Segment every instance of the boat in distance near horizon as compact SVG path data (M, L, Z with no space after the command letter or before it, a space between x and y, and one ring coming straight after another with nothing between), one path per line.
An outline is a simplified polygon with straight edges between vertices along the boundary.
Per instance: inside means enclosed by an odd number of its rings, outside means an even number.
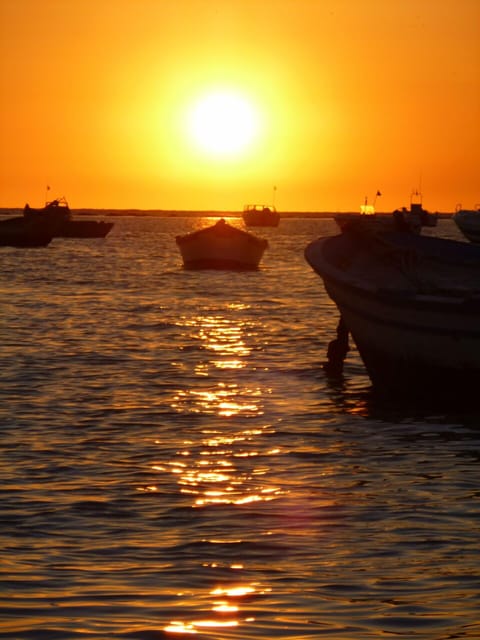
M458 228L469 241L476 244L480 244L480 205L476 205L473 210L458 208L454 214L453 219Z
M377 214L373 205L368 205L366 200L359 213L338 214L334 216L335 221L341 230L352 222L360 221L364 224L369 224L374 229L378 231L388 231L392 230L405 231L420 234L423 227L433 227L437 225L438 219L438 214L429 212L422 207L421 195L417 192L413 192L410 207L402 207L393 211L392 214ZM413 201L416 196L417 202Z
M105 237L113 227L114 223L110 222L89 220L82 220L74 219L66 200L63 196L62 198L57 198L49 202L42 208L31 208L28 203L24 206L23 214L26 219L31 221L42 222L51 226L53 231L53 237L74 238L98 238Z
M222 218L213 225L198 230L185 235L176 236L176 242L179 248L185 268L192 269L257 270L265 250L268 246L268 241L229 224Z
M22 248L45 247L50 243L53 237L53 232L50 225L39 222L28 220L21 216L15 216L0 221L0 246L6 246Z
M413 399L438 398L443 394L473 398L478 391L480 378L480 247L465 242L399 232L372 233L362 227L352 227L339 235L320 238L310 243L305 250L305 258L315 272L322 278L326 291L339 310L340 318L337 341L331 342L328 348L341 347L343 358L348 350L348 332L356 345L374 388L389 395L396 395Z
M280 216L274 205L246 204L243 210L242 217L246 226L253 227L277 227L280 220Z

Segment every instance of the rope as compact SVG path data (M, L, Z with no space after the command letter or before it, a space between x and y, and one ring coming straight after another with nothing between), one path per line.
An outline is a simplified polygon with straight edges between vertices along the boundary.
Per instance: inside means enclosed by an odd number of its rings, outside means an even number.
M336 330L337 334L337 338L331 341L328 346L327 353L327 362L322 366L327 374L332 377L337 377L341 375L343 371L343 364L349 349L348 337L349 332L341 315Z

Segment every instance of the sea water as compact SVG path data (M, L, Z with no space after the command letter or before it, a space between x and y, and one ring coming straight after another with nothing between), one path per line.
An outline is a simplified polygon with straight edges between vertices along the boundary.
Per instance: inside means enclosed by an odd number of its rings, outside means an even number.
M442 640L480 637L480 461L480 412L453 404L453 413L438 406L421 408L385 403L372 396L368 377L352 344L341 380L328 380L322 368L329 340L334 338L339 313L303 256L304 247L316 237L337 233L334 219L282 219L278 228L254 230L270 243L257 272L184 271L174 236L213 223L213 219L119 215L106 239L55 239L45 249L0 249L1 340L0 345L0 638L28 640L197 638L201 640L302 639L371 640L389 638ZM453 220L443 220L430 233L458 237Z

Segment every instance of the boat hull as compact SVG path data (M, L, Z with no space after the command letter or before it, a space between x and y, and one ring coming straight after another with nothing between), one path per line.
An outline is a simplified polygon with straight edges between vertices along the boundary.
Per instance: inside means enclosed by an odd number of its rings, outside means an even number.
M480 303L449 310L446 304L439 304L437 309L414 307L408 299L403 305L395 301L368 299L364 296L346 290L333 281L326 279L325 286L328 293L339 309L357 347L372 382L375 386L389 392L404 391L416 395L423 395L428 392L437 393L442 388L451 393L452 383L464 390L476 387L480 384Z
M461 210L456 212L453 218L458 228L469 241L476 244L480 244L480 210Z
M386 230L393 230L395 227L395 221L391 215L368 214L354 213L343 213L334 216L334 219L341 231L343 231L353 224L358 224L369 225L372 229L381 231Z
M278 227L280 219L279 214L271 214L245 213L243 215L243 219L246 226L251 227Z
M101 238L106 236L110 232L114 225L115 224L102 221L82 220L71 219L73 220L62 221L55 230L55 237L72 238Z
M53 235L52 229L48 225L38 224L26 220L22 217L15 217L0 221L0 246L8 246L21 248L40 247L47 246L51 242Z
M357 348L374 387L389 394L405 394L411 397L424 397L441 393L468 395L480 385L480 291L476 293L460 288L442 292L438 286L435 290L423 292L411 284L412 273L402 285L401 278L390 288L382 283L378 286L364 278L359 282L359 275L343 266L351 259L351 247L348 242L337 242L338 237L316 241L307 247L305 254L310 265L322 277L327 293L336 304ZM469 266L461 267L466 271L475 271L480 288L480 250L477 265L473 255L469 256ZM358 255L359 263L368 257ZM391 278L396 277L392 268Z
M400 209L396 210L391 214L381 214L373 213L369 214L359 213L349 213L339 214L334 216L335 221L341 230L343 231L353 224L361 224L370 227L372 231L376 232L395 231L401 231L420 234L423 227L436 227L439 216L428 212L421 208L415 208L412 210Z
M230 225L222 219L213 226L182 236L177 236L176 241L182 256L184 267L188 269L203 269L256 270L268 245L267 241Z
M53 237L72 238L99 238L104 237L110 232L114 225L113 223L103 221L85 220L77 219L73 218L67 202L63 199L53 201L41 209L35 209L26 205L23 214L25 219L36 224L44 224L53 230Z

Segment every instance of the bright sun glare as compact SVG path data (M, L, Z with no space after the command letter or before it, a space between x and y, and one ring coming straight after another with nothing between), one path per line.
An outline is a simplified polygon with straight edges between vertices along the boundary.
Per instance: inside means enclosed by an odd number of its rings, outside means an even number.
M218 91L202 97L195 102L189 114L189 132L197 146L202 150L213 156L228 156L237 155L247 150L254 140L258 132L259 124L258 114L251 103L245 98L235 93Z

